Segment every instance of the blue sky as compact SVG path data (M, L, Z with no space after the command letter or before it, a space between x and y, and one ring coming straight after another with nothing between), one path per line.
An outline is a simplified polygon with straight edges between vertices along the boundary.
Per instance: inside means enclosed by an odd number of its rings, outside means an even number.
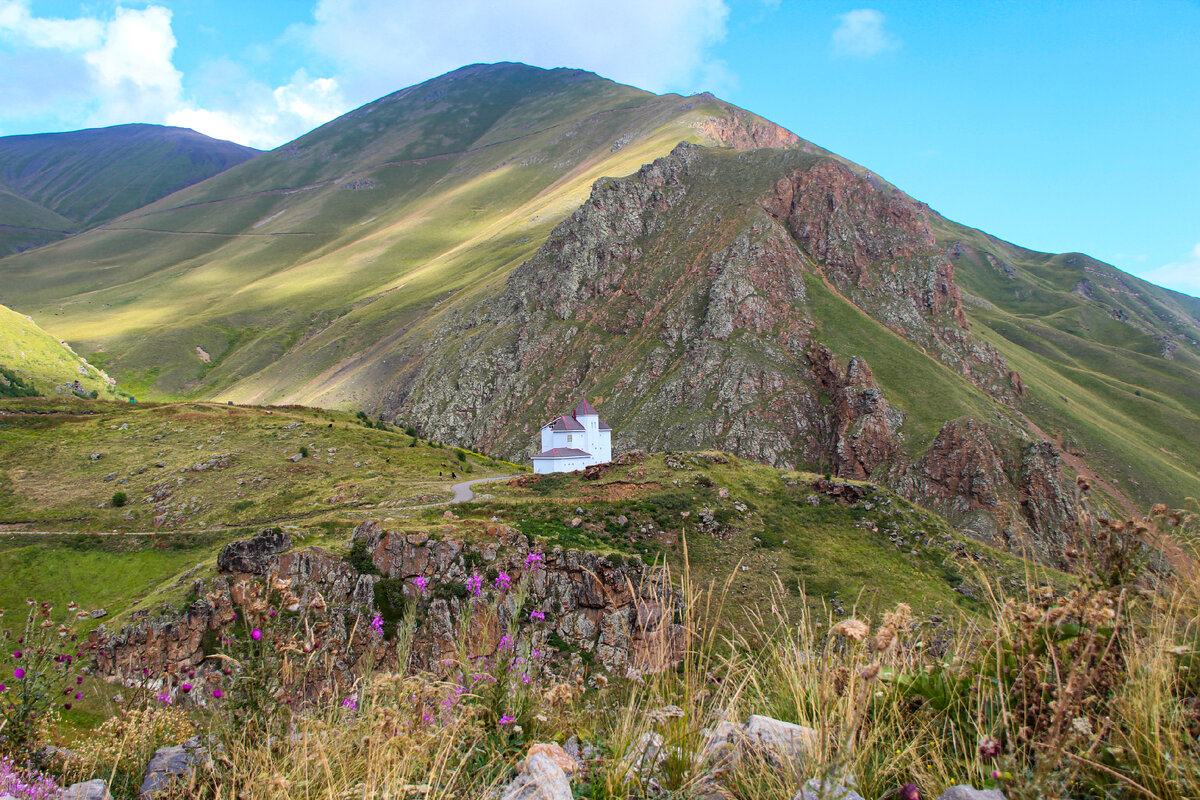
M711 91L868 167L945 215L1027 247L1054 252L1082 251L1166 286L1200 295L1200 3L1175 0L1156 2L839 2L784 0L610 0L588 3L559 0L457 0L451 3L398 0L156 0L0 0L0 136L139 121L175 124L260 147L273 147L365 102L467 63L514 60L545 66L576 66L653 91Z

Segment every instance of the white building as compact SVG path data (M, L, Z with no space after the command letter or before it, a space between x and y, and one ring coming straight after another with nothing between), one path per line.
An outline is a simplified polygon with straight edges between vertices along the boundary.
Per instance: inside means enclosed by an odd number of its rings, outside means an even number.
M541 443L542 451L533 457L534 473L566 472L580 470L590 465L610 462L612 457L611 442L612 428L600 418L595 410L584 398L571 414L559 416L541 427Z

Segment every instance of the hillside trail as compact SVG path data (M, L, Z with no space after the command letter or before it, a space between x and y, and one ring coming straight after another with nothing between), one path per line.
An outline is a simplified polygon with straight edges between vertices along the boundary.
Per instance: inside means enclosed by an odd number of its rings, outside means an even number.
M233 525L210 527L192 530L116 531L43 531L18 529L8 525L0 525L0 534L51 536L68 535L107 536L141 536L176 535L206 533L216 533L246 527L248 525ZM475 497L472 487L478 484L515 478L516 474L473 479L453 484L451 487L452 499L419 505L392 507L381 503L373 508L390 512L425 509L469 502ZM302 520L312 515L307 515L300 517L291 517L274 520L276 524Z

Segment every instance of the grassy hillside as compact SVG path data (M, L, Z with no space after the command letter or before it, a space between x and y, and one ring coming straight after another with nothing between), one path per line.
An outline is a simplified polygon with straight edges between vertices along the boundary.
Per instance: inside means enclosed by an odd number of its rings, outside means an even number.
M1031 396L1023 411L1068 450L1082 457L1110 486L1143 506L1162 500L1177 505L1189 496L1200 496L1200 304L1200 300L1152 285L1080 253L1053 255L1023 249L973 229L937 217L938 238L952 256L958 281L969 294L968 312L978 335L994 344L1020 374Z
M111 614L175 598L187 588L178 576L198 566L210 571L219 546L267 526L282 525L311 542L342 552L355 523L376 518L397 530L428 531L449 526L465 534L497 518L545 544L682 563L686 538L693 566L710 578L734 575L745 596L765 600L778 579L798 599L801 584L813 599L852 605L860 594L882 603L904 600L924 611L971 613L976 558L1017 579L1024 574L1019 561L958 537L943 520L869 484L838 483L816 488L817 475L779 471L719 453L657 455L610 468L596 481L576 475L531 476L481 487L475 502L454 506L456 519L447 523L444 507L411 508L446 499L453 481L518 473L522 468L425 442L393 428L375 429L350 414L299 408L268 409L210 404L123 404L71 399L0 400L0 570L15 579L3 581L0 607L12 607L26 595L105 606ZM861 496L848 500L835 493L859 485ZM127 498L122 506L112 504L117 491Z
M17 252L44 244L139 208L175 191L209 177L259 154L253 148L213 139L191 130L153 125L135 124L70 132L0 137L0 255Z
M30 319L4 306L0 306L0 397L65 394L89 395L94 392L98 397L117 398L118 392L106 374L80 357L67 346L44 331Z
M514 64L466 68L375 101L279 149L68 241L0 261L6 296L105 366L141 397L197 396L357 407L367 401L373 348L462 289L492 283L531 254L556 224L582 202L597 177L630 173L684 139L711 142L765 124L710 97L656 96L575 70L541 70ZM343 370L350 357L358 359L352 377Z

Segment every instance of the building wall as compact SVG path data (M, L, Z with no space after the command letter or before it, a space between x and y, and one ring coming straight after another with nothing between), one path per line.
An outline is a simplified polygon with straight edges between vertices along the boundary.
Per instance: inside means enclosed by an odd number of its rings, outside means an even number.
M606 430L604 431L597 430L595 437L593 448L584 448L595 457L595 463L606 463L612 461L611 431Z
M543 474L555 472L569 472L583 469L593 463L592 459L580 457L565 459L533 459L534 474Z

